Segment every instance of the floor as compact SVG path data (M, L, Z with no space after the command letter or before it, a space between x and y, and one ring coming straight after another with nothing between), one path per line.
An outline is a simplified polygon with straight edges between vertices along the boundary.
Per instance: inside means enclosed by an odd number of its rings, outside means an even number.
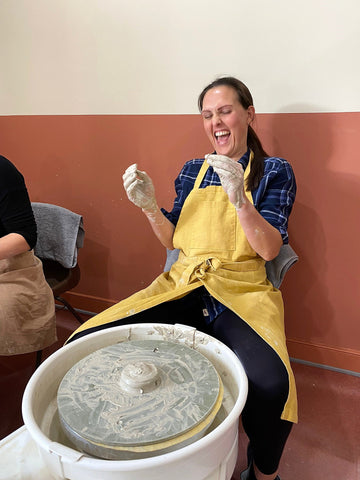
M281 480L360 480L360 377L294 362L292 363L297 384L299 403L299 422L293 429L285 449L280 468ZM35 353L10 357L0 357L0 389L2 393L0 397L0 440L22 425L21 408L22 395L27 382L35 368ZM77 329L78 323L67 311L57 309L58 342L44 351L45 358L60 347L73 330ZM241 472L245 467L246 437L240 426L240 437L239 460L233 478L238 480ZM88 317L83 315L84 320Z
M360 377L345 374L293 362L292 364L297 386L299 406L299 423L294 426L285 448L279 471L282 480L360 480ZM243 470L247 443L245 434L240 429L240 448L239 463L235 472L234 479L239 480L239 472Z

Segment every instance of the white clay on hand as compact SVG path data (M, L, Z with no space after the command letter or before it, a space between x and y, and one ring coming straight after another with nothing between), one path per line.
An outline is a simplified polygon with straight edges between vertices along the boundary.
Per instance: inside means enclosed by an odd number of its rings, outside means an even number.
M222 155L211 154L204 156L208 164L213 167L214 171L218 174L223 188L227 194L231 203L234 205L236 209L240 209L245 202L244 181L244 171L242 165L226 156Z
M125 190L130 201L140 208L147 211L154 211L157 209L157 205L155 197L155 190L151 178L143 171L137 170L137 164L134 164L127 168L123 176L123 181Z
M123 181L124 187L126 191L127 192L132 183L136 180L137 172L137 164L133 164L127 168L123 176Z

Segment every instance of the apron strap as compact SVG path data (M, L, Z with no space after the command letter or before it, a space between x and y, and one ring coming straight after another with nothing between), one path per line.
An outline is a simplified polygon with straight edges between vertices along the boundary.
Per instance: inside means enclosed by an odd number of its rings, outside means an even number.
M204 159L203 163L200 169L194 185L193 189L198 189L205 175L208 168L209 168L209 164L206 161L206 159Z

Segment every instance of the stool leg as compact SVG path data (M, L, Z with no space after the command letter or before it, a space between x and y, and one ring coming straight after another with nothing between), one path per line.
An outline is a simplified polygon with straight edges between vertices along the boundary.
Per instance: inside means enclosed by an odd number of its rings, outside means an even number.
M40 350L36 352L36 356L35 371L38 368L41 363L42 359L42 350Z
M59 296L56 296L55 299L62 303L73 315L81 325L84 321L82 318L74 308L63 298Z

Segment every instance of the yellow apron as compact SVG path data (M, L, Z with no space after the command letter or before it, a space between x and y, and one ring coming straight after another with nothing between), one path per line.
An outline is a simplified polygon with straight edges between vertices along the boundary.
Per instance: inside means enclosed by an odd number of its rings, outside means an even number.
M176 299L203 285L211 295L242 318L275 350L285 365L289 376L289 394L281 418L293 422L297 422L297 403L295 381L291 368L286 345L283 315L283 304L281 292L273 287L266 277L265 262L251 247L239 222L235 208L230 202L227 195L221 186L210 186L200 189L199 187L208 167L204 161L194 185L183 206L173 237L174 247L180 249L179 258L172 266L169 272L162 273L146 288L138 292L89 320L74 332L72 336L81 331L130 316L164 302ZM251 158L244 175L246 180L250 170ZM251 192L246 192L248 199L252 202Z
M45 279L41 261L34 255L33 251L28 251L7 259L0 260L0 355L11 355L28 353L43 349L51 345L57 340L56 329L55 305L52 291Z

